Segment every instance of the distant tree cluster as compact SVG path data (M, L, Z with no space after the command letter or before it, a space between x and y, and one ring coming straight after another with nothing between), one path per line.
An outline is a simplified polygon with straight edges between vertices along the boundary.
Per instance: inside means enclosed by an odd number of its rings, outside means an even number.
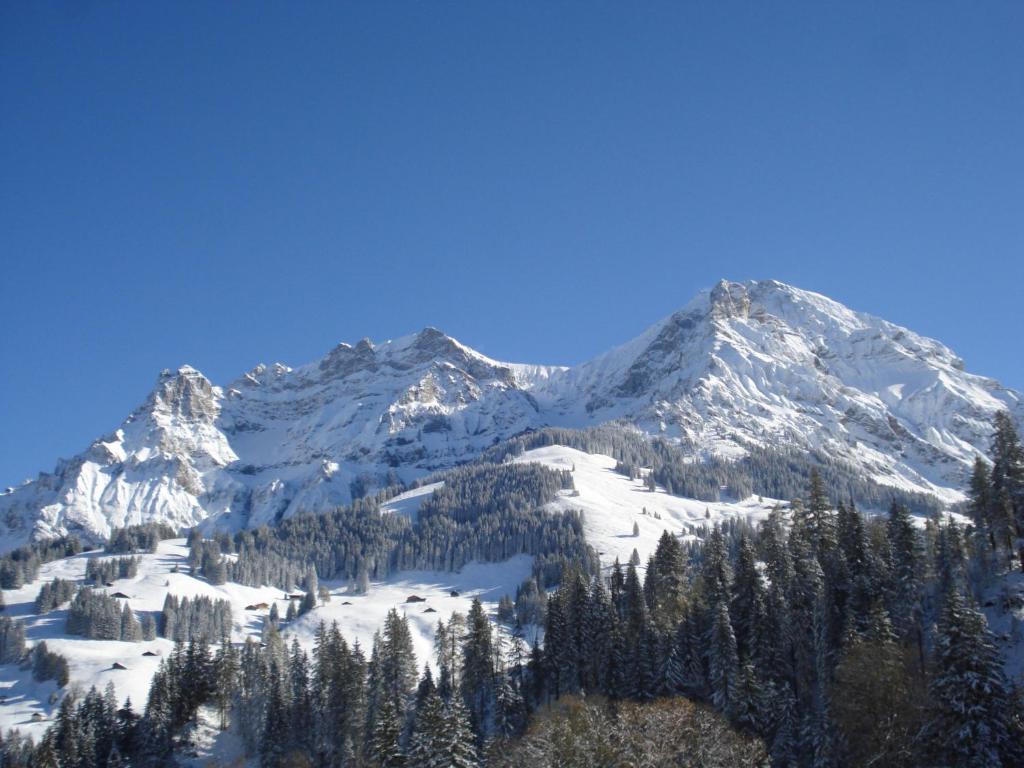
M32 543L11 551L0 557L0 589L16 589L37 578L39 569L42 564L80 553L83 547L76 537L64 537L50 540Z
M69 666L66 658L59 654L49 650L45 642L41 641L34 646L31 653L32 661L32 673L35 680L41 682L54 679L58 687L63 687L68 684L70 677Z
M659 484L670 494L707 501L746 498L754 494L779 499L798 498L808 483L813 470L820 475L837 498L849 499L872 509L884 509L895 499L917 514L932 515L942 508L934 497L884 486L864 477L856 467L835 460L820 452L781 447L744 446L747 455L738 459L723 458L700 450L695 446L673 442L660 437L651 438L627 423L610 423L581 431L557 428L547 428L526 433L499 444L483 455L485 461L503 461L536 448L561 445L590 453L599 453L617 459L617 472L636 479L641 477L640 468L650 468L646 478L651 487Z
M159 630L161 636L179 642L215 642L218 638L229 637L233 623L230 601L220 599L215 600L206 596L180 597L168 594L165 599L160 619Z
M193 530L188 538L189 548L188 561L193 574L204 576L211 584L218 585L226 583L228 573L227 562L222 554L222 540L204 540L198 530ZM226 541L231 542L230 537Z
M0 664L9 664L21 662L26 653L25 630L22 621L0 616Z
M159 542L166 539L175 538L178 534L176 530L164 523L147 523L122 528L118 528L113 531L106 545L106 552L117 554L124 554L136 552L156 552Z
M976 458L969 489L968 512L973 521L975 533L981 539L975 545L990 557L1008 562L1017 556L1020 567L1024 570L1024 548L1021 544L1021 535L1024 530L1024 452L1013 421L1005 411L996 416L994 434L991 446L991 468L980 456Z
M119 709L113 683L109 683L101 695L94 686L83 695L77 690L69 691L62 700L56 714L53 725L47 732L38 747L29 752L19 740L12 740L19 751L20 762L9 756L5 766L32 768L39 766L85 766L100 768L119 768L133 764L129 759L137 750L134 740L138 719L129 700Z
M66 631L70 634L80 635L92 639L137 642L142 640L142 628L127 602L123 603L118 599L84 586L78 592L70 604L66 624Z
M614 567L609 581L570 575L547 601L544 647L533 668L536 699L543 701L581 693L640 701L676 694L708 703L741 728L766 740L773 765L839 766L843 765L1008 766L1021 764L1022 713L1017 695L1005 675L983 615L972 604L971 565L983 556L954 521L934 521L919 531L905 506L893 503L888 518L864 518L847 504L831 505L822 478L813 473L805 501L794 503L789 517L777 509L758 531L711 529L696 559L665 532L641 579L638 563Z
M272 584L286 590L304 586L311 567L323 577L348 579L354 592L365 589L371 579L382 579L397 571L417 569L452 571L474 560L488 562L501 561L518 554L535 554L543 582L553 584L565 562L581 562L591 570L596 569L596 556L585 542L579 514L554 514L541 508L563 489L571 488L571 474L531 464L486 465L465 466L442 474L445 484L424 501L414 522L402 515L382 514L375 500L358 500L351 506L318 515L301 515L275 526L240 532L235 538L237 561L225 563L227 580L252 585ZM194 556L201 564L207 558L209 542ZM211 555L211 565L219 559Z
M42 585L35 601L35 612L41 615L56 609L73 598L78 590L78 586L75 582L59 578Z
M137 575L141 559L137 557L118 557L116 558L93 558L88 560L86 564L85 577L86 581L99 585L104 585L119 579L132 578Z

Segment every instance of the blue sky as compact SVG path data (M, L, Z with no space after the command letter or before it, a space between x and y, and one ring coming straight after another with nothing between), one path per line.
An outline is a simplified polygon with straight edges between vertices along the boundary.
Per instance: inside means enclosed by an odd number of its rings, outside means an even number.
M142 401L160 369L190 362L221 384L261 361L307 362L341 340L384 339L434 324L495 358L573 364L629 338L719 279L778 278L940 338L965 358L969 369L1024 389L1022 294L1024 234L1024 3L879 3L93 3L0 4L0 429L0 484L14 483L82 449Z

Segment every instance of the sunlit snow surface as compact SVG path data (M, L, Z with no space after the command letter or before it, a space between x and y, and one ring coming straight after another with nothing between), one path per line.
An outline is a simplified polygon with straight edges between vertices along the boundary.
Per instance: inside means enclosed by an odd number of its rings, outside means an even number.
M571 470L576 490L563 492L550 506L553 510L582 510L586 538L600 554L605 569L618 557L624 564L635 549L644 565L664 530L685 538L704 525L738 517L755 521L764 519L776 502L755 497L733 503L711 503L672 496L660 488L650 492L644 482L615 473L615 459L558 446L530 450L515 460ZM433 634L438 619L447 619L453 611L467 612L473 596L479 596L492 616L501 595L514 595L516 587L531 573L531 557L521 556L502 563L467 565L460 573L403 572L384 582L374 583L366 596L348 594L345 584L325 580L333 600L283 628L287 640L294 636L310 651L319 621L336 621L349 641L358 640L368 654L373 636L392 607L409 617L415 651L420 665L432 658ZM8 615L25 620L30 644L42 640L69 659L72 686L102 688L112 680L120 700L130 696L137 713L144 708L150 681L160 657L143 657L147 649L166 655L174 645L163 639L137 644L75 638L64 634L66 607L41 617L33 615L33 602L42 584L56 577L82 580L88 558L108 556L92 552L43 565L38 580L18 590L4 590ZM282 618L289 605L280 590L230 584L215 586L188 574L186 541L180 539L162 542L156 554L144 554L137 577L114 582L107 592L124 591L137 614L160 611L167 593L183 596L207 595L232 602L235 642L258 636L268 609L246 611L246 605L276 602ZM54 683L33 683L30 670L8 665L0 667L0 729L16 728L38 738L48 726L57 706L49 702ZM238 758L241 748L234 734L218 732L211 713L205 713L192 736L197 745L196 764L223 764ZM1007 614L986 610L1009 661L1007 670L1016 675L1023 671L1020 621L1024 618L1024 607ZM420 487L389 501L382 509L414 518L421 503L437 485ZM1024 594L1024 577L1013 576L1006 584L1010 592ZM406 604L411 594L425 598L426 602ZM38 711L48 719L34 724L30 717ZM126 672L112 669L114 661L127 666ZM999 600L999 588L992 589L992 600ZM635 521L640 535L631 535Z
M503 594L514 594L516 587L530 574L532 558L522 555L499 564L469 564L459 573L407 571L384 582L372 583L368 595L350 595L342 582L321 581L332 590L332 600L285 627L285 638L297 637L309 651L319 622L337 621L348 641L359 641L368 655L374 632L380 628L387 612L394 607L409 617L415 651L421 663L432 657L433 631L439 618L447 619L453 611L468 612L472 598L478 595L491 612ZM173 649L173 642L160 638L149 642L133 643L93 640L67 635L64 631L67 607L37 617L32 606L42 584L56 577L82 579L87 559L99 553L86 553L42 566L39 579L18 590L4 590L8 615L25 620L29 643L45 640L49 648L68 658L72 685L104 687L114 681L119 700L130 697L137 712L142 711L159 657L143 657L143 653L149 650L165 655ZM102 591L128 593L129 604L139 617L146 612L159 612L168 593L180 596L204 595L231 601L234 621L233 641L239 642L248 637L258 637L268 609L246 610L247 605L276 602L282 618L289 607L282 590L228 584L216 586L187 574L187 547L181 539L162 542L157 553L141 555L142 563L136 578L118 580ZM7 695L0 705L0 729L17 728L38 738L49 723L32 723L30 717L37 711L50 718L56 709L47 699L55 689L54 683L34 683L29 669L0 665L0 695ZM410 595L424 597L426 602L405 604ZM127 667L124 671L111 668L116 661Z
M183 528L200 523L233 531L337 504L398 479L407 482L474 459L497 442L543 426L581 428L621 420L649 434L676 440L694 455L740 455L751 446L784 447L826 455L881 483L957 501L976 454L987 450L994 412L1006 408L1024 422L1022 396L993 380L965 372L963 362L942 344L815 294L773 281L722 282L632 340L573 368L498 362L431 328L392 342L339 344L319 360L294 368L282 364L260 365L226 386L216 386L189 365L162 374L150 396L116 430L36 479L0 495L0 548L9 548L32 537L74 532L98 540L118 526L158 520Z
M617 461L607 456L586 453L562 446L550 446L529 451L517 458L516 462L537 462L554 468L572 470L575 491L564 491L552 505L555 509L583 511L586 540L598 551L604 566L610 566L617 557L625 566L635 548L643 565L655 549L663 530L682 537L690 537L697 528L732 517L738 517L756 521L766 518L776 501L755 496L736 503L706 502L672 496L659 487L652 493L642 480L632 480L614 470ZM634 522L639 527L639 536L632 535Z
M613 459L556 446L529 451L516 460L572 470L575 492L565 492L551 505L553 510L582 510L586 536L608 566L617 556L625 563L635 548L643 561L652 553L663 530L685 537L706 523L734 516L762 519L774 502L753 498L737 503L707 503L670 496L660 488L651 493L641 481L634 481L615 472ZM492 614L503 594L514 595L517 586L530 575L532 558L521 555L502 563L471 563L457 573L411 571L401 573L384 582L373 583L367 595L350 595L344 582L321 581L332 590L332 600L285 627L285 637L295 636L309 650L319 621L336 621L349 641L359 640L367 652L389 609L396 608L409 617L415 650L420 664L432 658L433 634L438 619L446 619L454 611L466 612L473 597L478 595ZM174 646L169 640L129 643L83 639L64 633L67 607L36 617L33 604L42 584L56 578L82 580L88 558L109 557L96 551L43 565L38 579L18 590L6 590L7 615L25 620L29 643L45 640L50 648L69 659L72 685L103 687L112 680L120 699L130 696L137 712L144 708L150 680L160 658L141 655L149 649L166 656ZM117 581L103 591L124 592L138 618L147 611L158 615L167 594L192 597L200 595L229 600L233 606L234 642L258 636L269 609L246 610L247 605L276 602L282 618L289 607L282 590L229 584L216 586L189 574L185 540L162 541L156 554L142 554L138 576ZM55 689L53 683L34 684L30 670L8 665L0 668L0 695L7 694L0 706L0 729L16 727L38 737L48 724L31 722L32 713L40 712L50 718L55 708L47 699ZM437 484L418 488L391 500L382 509L415 518L420 504L436 488ZM415 594L427 602L406 604L406 599ZM639 537L631 536L634 521L639 525ZM129 669L113 670L114 661Z

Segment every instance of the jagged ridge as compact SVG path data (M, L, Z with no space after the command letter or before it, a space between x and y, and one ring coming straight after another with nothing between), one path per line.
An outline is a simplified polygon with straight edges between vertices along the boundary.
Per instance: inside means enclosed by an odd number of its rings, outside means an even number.
M815 294L773 281L721 283L632 341L575 368L506 364L487 358L435 329L378 345L365 339L354 345L340 344L319 361L297 368L261 365L225 387L215 386L191 366L162 373L153 392L114 434L97 440L87 451L0 498L0 515L9 545L30 537L76 532L92 537L107 535L112 526L156 520L187 527L205 520L232 527L259 524L345 501L372 484L417 476L475 458L488 446L524 430L547 425L581 427L620 418L679 441L694 452L736 453L753 444L814 448L854 464L879 481L955 500L967 466L987 445L992 414L1002 407L1024 417L1021 396L992 380L966 373L960 360L944 345Z

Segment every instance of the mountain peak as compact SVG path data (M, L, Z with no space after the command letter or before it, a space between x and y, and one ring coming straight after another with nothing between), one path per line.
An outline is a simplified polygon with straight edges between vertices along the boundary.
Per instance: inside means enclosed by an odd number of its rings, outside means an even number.
M490 445L523 431L548 425L575 428L618 420L685 446L697 458L709 452L737 456L756 446L810 451L856 467L866 478L955 500L974 455L986 452L994 412L1008 408L1019 421L1024 415L1020 396L993 381L965 373L959 359L937 342L814 293L772 280L739 282L724 279L636 338L574 368L506 364L487 357L432 326L388 342L339 343L320 359L298 368L259 365L223 391L190 365L162 372L149 398L115 432L39 479L0 497L0 533L5 524L11 539L76 530L104 537L112 526L159 519L188 526L214 516L231 525L254 525L348 501L352 483L364 490L395 471L404 480L477 458Z
M723 279L713 288L709 296L711 316L715 318L730 318L735 317L748 318L750 309L750 299L744 284L731 282Z
M214 419L219 411L216 401L215 389L212 384L201 372L186 363L173 372L166 369L162 371L147 404L147 411L165 411L182 418L210 421Z

